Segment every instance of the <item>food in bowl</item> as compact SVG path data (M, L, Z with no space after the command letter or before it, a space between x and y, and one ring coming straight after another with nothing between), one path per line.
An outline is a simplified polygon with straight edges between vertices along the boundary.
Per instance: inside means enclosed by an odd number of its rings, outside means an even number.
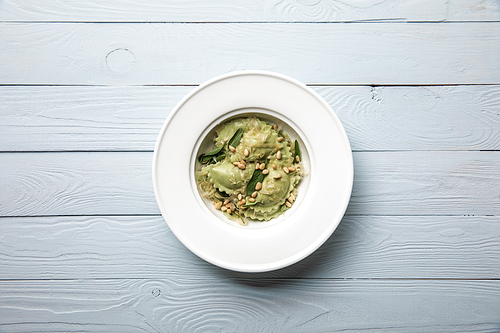
M199 191L201 195L209 199L217 210L221 211L226 217L243 225L248 225L248 219L259 221L268 221L281 215L291 208L298 194L297 189L303 173L302 157L299 144L297 140L292 141L287 133L277 124L272 124L255 117L241 117L224 122L218 126L214 140L215 148L198 155L199 168L196 172L196 178Z

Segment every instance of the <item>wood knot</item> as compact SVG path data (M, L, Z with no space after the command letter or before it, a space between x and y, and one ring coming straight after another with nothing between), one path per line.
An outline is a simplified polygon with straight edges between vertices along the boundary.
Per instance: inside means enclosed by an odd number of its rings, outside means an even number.
M155 297L157 297L161 295L161 290L157 288L156 288L152 290L152 295Z
M109 52L106 56L106 63L109 69L114 72L119 73L124 73L128 72L134 68L135 64L135 57L133 53L129 50L124 48L119 48Z

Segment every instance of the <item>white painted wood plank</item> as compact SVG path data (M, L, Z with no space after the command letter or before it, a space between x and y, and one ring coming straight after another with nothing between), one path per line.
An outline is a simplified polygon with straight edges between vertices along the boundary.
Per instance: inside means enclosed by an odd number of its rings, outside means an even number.
M132 216L94 217L52 217L0 218L0 280L29 279L50 279L157 278L186 276L203 281L219 274L231 279L248 276L240 273L225 271L204 261L193 254L178 241L170 231L162 217ZM440 216L346 216L331 238L317 251L302 261L290 267L269 273L252 274L252 278L332 278L379 279L383 278L414 279L497 279L500 273L500 217Z
M253 280L250 274L246 279L230 280L222 278L205 281L193 281L186 275L177 279L101 280L37 281L0 281L0 329L4 332L33 331L99 331L118 332L131 331L164 332L305 332L309 333L330 331L355 332L364 331L377 332L497 332L500 328L498 313L500 306L500 281L448 281L404 280L396 281L372 280Z
M353 150L500 150L500 86L465 86L435 87L318 87L314 88L330 105L337 114L345 127Z
M352 24L288 24L284 23L250 24L126 24L0 23L0 84L199 84L217 75L236 70L259 69L277 71L309 84L500 84L500 27L499 23L413 24L374 23Z
M0 21L67 21L108 22L112 21L147 22L275 22L283 21L304 22L344 22L370 20L424 21L491 21L500 19L500 5L494 0L385 0L341 1L331 0L321 1L317 0L299 1L290 0L252 1L220 0L213 2L194 0L172 0L168 1L154 0L142 2L136 0L122 1L70 1L54 1L42 2L5 0L0 5Z
M152 152L126 153L0 153L0 216L52 215L139 214L159 214L152 189L151 172ZM354 187L347 214L358 215L500 215L500 152L413 152L354 152Z
M123 87L109 86L104 87L84 86L2 86L0 92L0 151L26 151L119 150L124 151L153 150L156 138L165 119L176 104L195 87L163 86L127 86ZM500 150L500 86L435 86L421 87L315 86L311 87L326 100L337 114L345 127L353 150Z
M104 214L138 214L148 212L145 214L159 214L153 192L151 174L152 153L59 153L11 154L7 153L0 155L0 216L12 215L17 216L26 213L30 215L71 215Z
M0 90L0 100L4 101L0 106L0 151L7 151L109 150L146 150L153 151L156 139L163 123L168 115L177 103L195 87L190 86L186 87L156 86L127 86L123 87L111 86L2 86Z
M0 100L4 101L0 106L0 151L9 151L108 150L153 150L160 128L173 107L195 87L135 86L120 87L112 86L63 86L2 86L0 90Z
M355 178L352 195L347 214L404 215L424 215L431 214L454 215L500 215L500 152L470 152L440 152L370 153L358 153L354 155L354 162Z

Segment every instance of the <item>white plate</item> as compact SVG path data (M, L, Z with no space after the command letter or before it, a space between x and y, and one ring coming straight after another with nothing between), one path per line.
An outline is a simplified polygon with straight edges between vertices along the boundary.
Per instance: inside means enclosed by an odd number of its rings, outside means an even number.
M353 167L352 154L347 136L339 120L328 104L316 93L302 83L280 74L263 71L242 71L219 76L199 86L180 101L164 123L156 143L153 160L153 182L156 199L163 217L174 234L191 251L208 262L227 269L244 272L263 272L282 268L297 262L312 253L326 241L337 227L345 212L350 198L353 180ZM197 154L203 150L214 127L225 119L244 114L256 114L260 117L285 123L285 130L293 137L299 137L307 174L299 185L297 200L292 208L279 218L268 222L254 222L244 228L226 219L199 195L194 178Z

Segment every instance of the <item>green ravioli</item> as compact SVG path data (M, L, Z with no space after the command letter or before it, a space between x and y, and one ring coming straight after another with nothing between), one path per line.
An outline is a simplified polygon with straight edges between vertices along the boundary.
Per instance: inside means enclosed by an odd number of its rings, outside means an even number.
M267 221L280 215L290 208L297 193L297 187L300 181L303 168L301 163L297 163L294 159L299 148L278 125L268 123L255 117L240 117L219 125L214 144L218 151L210 150L198 156L198 160L203 163L211 154L218 156L211 163L202 165L196 174L199 189L204 196L212 200L216 209L221 209L228 218L236 220L242 224L246 224L246 218L263 221ZM256 165L266 167L266 170L256 170ZM288 170L289 166L296 169L292 171Z

